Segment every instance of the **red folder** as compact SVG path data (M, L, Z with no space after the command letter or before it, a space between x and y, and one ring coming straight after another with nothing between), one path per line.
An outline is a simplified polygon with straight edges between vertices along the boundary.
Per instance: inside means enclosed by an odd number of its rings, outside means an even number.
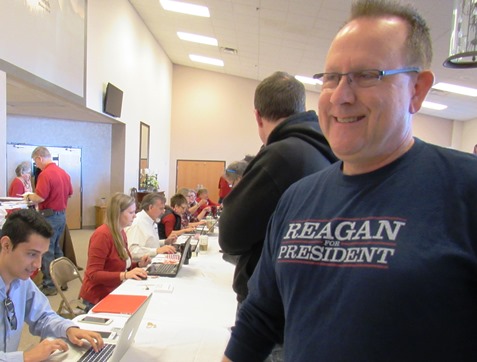
M133 314L144 302L148 297L144 295L129 295L113 294L109 294L96 305L92 309L93 312L98 313L108 313L129 314Z

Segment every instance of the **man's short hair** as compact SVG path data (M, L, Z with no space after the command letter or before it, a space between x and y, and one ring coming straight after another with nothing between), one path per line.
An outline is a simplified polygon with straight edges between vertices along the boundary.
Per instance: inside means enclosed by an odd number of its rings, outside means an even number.
M172 196L170 201L171 203L171 207L178 206L180 206L184 204L188 204L187 201L187 200L184 195L178 193Z
M371 17L394 16L402 19L409 24L409 31L406 42L408 66L418 66L425 69L429 69L431 64L433 54L432 47L432 42L429 28L426 22L413 6L407 4L405 5L397 1L389 0L359 0L354 2L351 8L351 14L347 22L363 17Z
M256 88L254 100L254 107L259 112L260 116L272 122L302 112L306 111L306 94L304 85L293 76L285 72L278 71L263 80Z
M51 158L51 154L47 148L43 146L37 146L33 151L31 157L32 158L38 157Z
M150 206L152 206L158 201L156 200L161 200L164 204L166 203L166 199L164 195L160 193L155 192L145 195L141 202L141 209L145 211L148 211Z
M34 210L28 209L21 209L13 212L8 216L1 230L1 236L8 236L13 244L13 249L15 249L17 245L23 242L27 242L31 234L38 234L46 238L51 238L53 234L53 230L49 223L45 219L44 217Z

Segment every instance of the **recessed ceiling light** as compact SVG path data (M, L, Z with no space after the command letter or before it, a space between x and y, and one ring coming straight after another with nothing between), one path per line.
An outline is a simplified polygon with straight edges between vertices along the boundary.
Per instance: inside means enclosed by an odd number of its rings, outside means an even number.
M473 88L460 86L447 83L440 82L433 86L432 88L436 89L453 93L455 93L468 96L477 97L477 89Z
M309 77L297 75L294 77L301 82L305 84L316 85L321 85L323 81Z
M182 40L203 44L215 46L218 46L218 42L217 39L210 37L194 34L182 32L177 32L178 37Z
M197 62L213 65L218 66L224 66L224 64L223 60L214 58L211 58L203 56L198 55L190 54L189 57L192 61Z
M205 6L198 5L170 0L160 0L161 6L166 10L191 15L206 17L210 17L209 9Z
M425 100L422 104L422 107L425 108L436 110L443 110L447 108L448 108L447 105L440 104L432 102L426 101Z

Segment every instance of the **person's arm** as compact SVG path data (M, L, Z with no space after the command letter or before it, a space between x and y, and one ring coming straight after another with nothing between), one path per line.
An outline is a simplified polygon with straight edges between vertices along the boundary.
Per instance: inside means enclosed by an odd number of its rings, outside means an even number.
M277 252L274 248L279 248L279 236L278 231L283 221L278 219L275 223L272 218L267 235L260 260L249 282L249 294L240 309L236 324L232 329L231 337L226 348L223 361L245 362L262 361L266 359L275 344L283 344L284 316L282 300L277 285L275 267Z
M18 197L23 195L24 191L24 186L20 179L19 180L16 176L10 185L8 192L8 196L11 197Z
M211 207L210 206L206 206L206 207L202 209L202 211L198 214L196 218L200 221L205 217L207 213L211 211Z
M44 201L45 199L40 196L39 195L35 193L33 193L25 195L25 200L38 204Z
M98 227L91 237L88 252L88 258L87 267L85 272L94 284L100 284L117 287L120 276L120 272L115 270L106 270L105 264L107 259L111 257L114 253L119 260L119 257L115 248L109 229L105 228L99 229Z
M136 261L140 259L144 255L148 255L153 258L157 253L157 247L149 247L145 245L152 244L154 240L154 236L146 232L142 226L138 223L128 228L126 231L128 242L128 246L133 260ZM157 229L156 232L157 235Z

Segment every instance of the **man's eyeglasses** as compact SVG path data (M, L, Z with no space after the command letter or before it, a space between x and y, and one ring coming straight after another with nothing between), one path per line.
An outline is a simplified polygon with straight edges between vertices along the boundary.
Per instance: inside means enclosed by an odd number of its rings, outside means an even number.
M314 75L313 78L322 81L322 89L333 89L337 88L343 76L347 77L348 84L352 85L355 84L360 87L367 88L376 85L383 77L403 73L415 72L419 74L420 70L418 67L408 67L404 68L391 70L380 70L374 69L357 71L345 73L332 72L326 73L319 73Z
M5 311L7 318L8 321L12 330L16 330L17 328L17 320L16 316L13 302L10 298L6 298L3 303L4 303Z

